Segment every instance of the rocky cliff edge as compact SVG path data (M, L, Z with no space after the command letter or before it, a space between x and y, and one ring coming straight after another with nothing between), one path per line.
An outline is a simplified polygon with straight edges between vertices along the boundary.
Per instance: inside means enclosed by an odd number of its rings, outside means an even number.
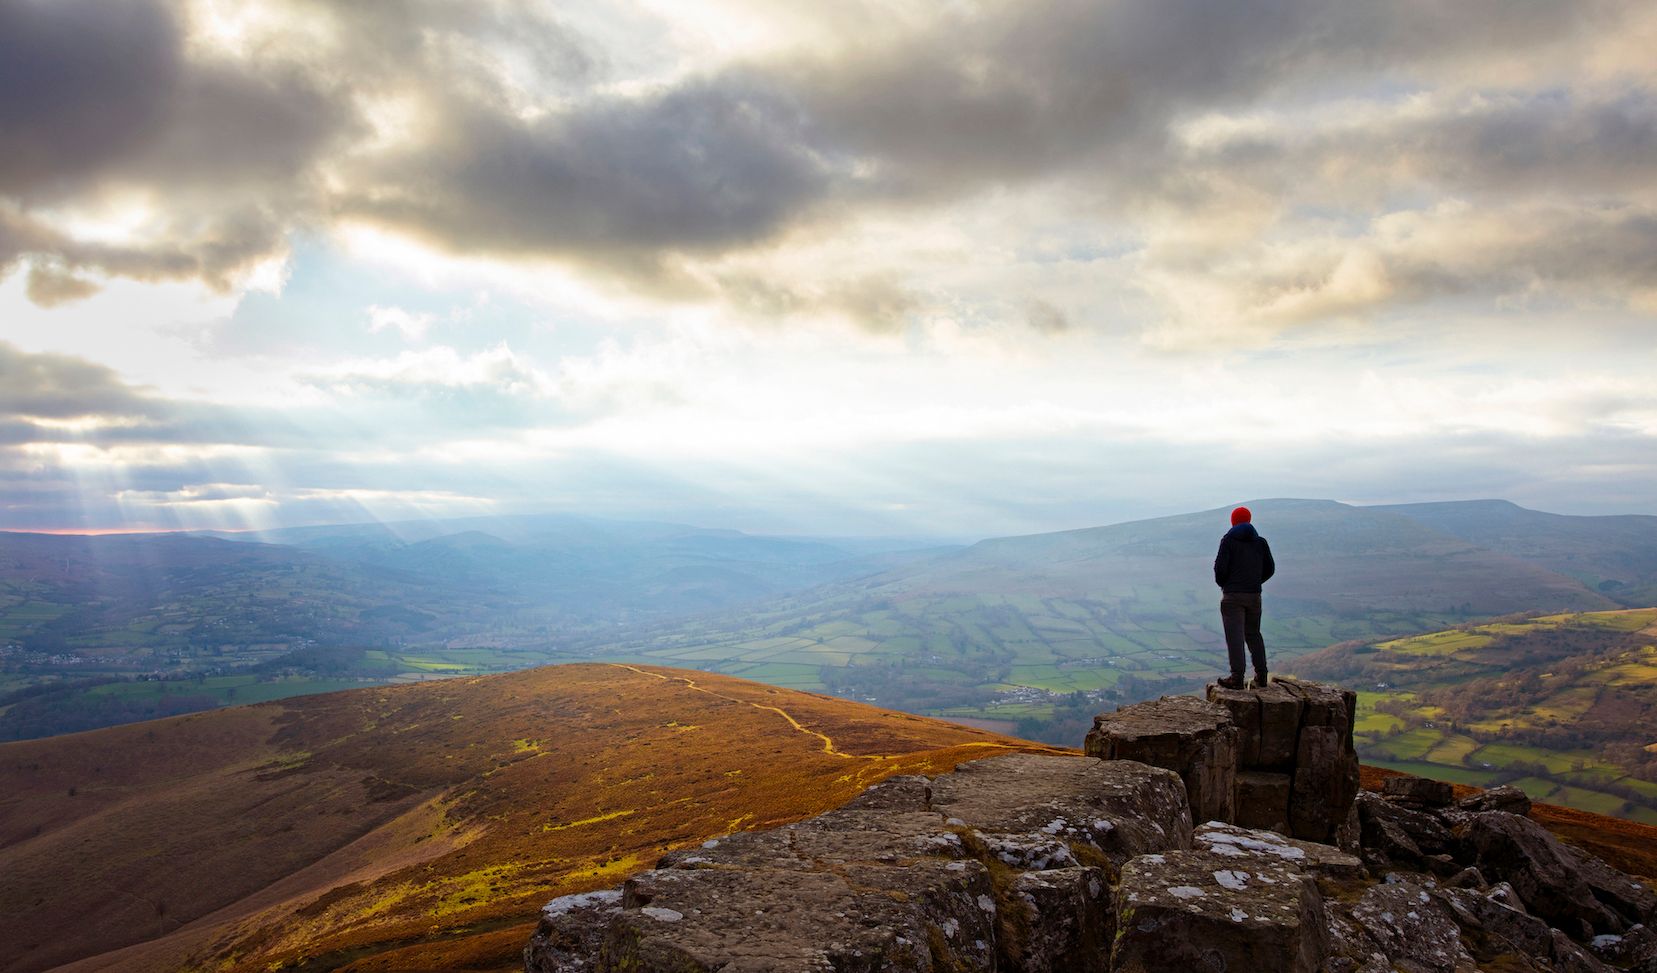
M950 775L891 778L839 809L784 828L731 835L671 854L618 889L563 897L548 904L524 956L527 973L863 971L1122 971L1352 973L1472 973L1479 970L1551 973L1657 972L1657 896L1637 881L1562 843L1527 817L1524 795L1502 788L1455 805L1445 786L1413 778L1390 781L1385 795L1357 795L1350 692L1283 680L1261 691L1210 690L1210 698L1168 697L1100 716L1085 744L1090 757L1008 755L962 764Z

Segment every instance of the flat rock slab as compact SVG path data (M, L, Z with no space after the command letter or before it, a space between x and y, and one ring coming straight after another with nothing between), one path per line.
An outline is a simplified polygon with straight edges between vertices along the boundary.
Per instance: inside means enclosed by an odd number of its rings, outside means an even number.
M1270 856L1244 858L1202 850L1149 855L1131 860L1123 868L1117 898L1118 934L1112 958L1113 970L1131 973L1158 971L1292 973L1317 973L1328 952L1328 933L1323 901L1314 879L1289 860Z
M900 867L854 863L832 871L801 871L793 867L657 869L629 880L621 897L569 907L560 899L548 905L526 955L526 969L533 973L619 973L638 970L740 973L765 971L988 970L995 969L995 906L987 869L977 862L933 860Z
M792 867L807 870L851 862L906 865L927 857L965 857L960 836L946 827L937 814L926 812L841 811L767 831L745 832L706 841L703 846L668 853L658 863L658 868L743 867Z
M1289 838L1271 831L1254 830L1221 823L1208 823L1196 829L1192 841L1192 849L1247 863L1264 862L1278 862L1292 865L1307 873L1342 881L1356 879L1362 875L1362 864L1359 858L1334 846Z
M630 878L621 891L571 896L550 903L524 956L528 973L835 971L989 971L1108 973L1116 906L1110 879L1120 863L1150 851L1188 847L1192 831L1183 783L1174 772L1138 763L1047 755L1009 755L968 763L939 778L902 777L875 786L840 809L780 828L725 836L664 855L655 870Z
M1132 760L1176 771L1184 783L1194 821L1234 819L1234 783L1238 767L1236 730L1227 707L1190 696L1168 696L1096 716L1093 728L1084 739L1086 755L1107 760Z
M1501 785L1480 792L1460 801L1457 806L1461 810L1469 812L1500 811L1524 816L1530 813L1532 802L1526 793L1514 785Z
M973 761L931 781L931 810L979 833L993 845L1002 844L1003 861L1016 867L1041 869L1076 864L1074 860L1039 861L1043 845L1083 844L1096 848L1117 866L1139 854L1189 846L1192 823L1180 778L1171 771L1131 761L1102 761L1055 755L1016 754ZM1018 847L1037 849L1020 860Z

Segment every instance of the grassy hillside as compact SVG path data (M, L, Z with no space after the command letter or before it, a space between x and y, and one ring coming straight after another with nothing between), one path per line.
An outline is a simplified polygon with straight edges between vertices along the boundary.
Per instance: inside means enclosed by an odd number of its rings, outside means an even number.
M824 690L916 712L1004 721L1000 725L1040 739L1071 741L1099 705L1192 690L1224 669L1224 657L1211 564L1227 513L1224 509L1108 527L993 540L866 578L804 592L743 613L655 627L629 638L610 633L584 647L593 656L705 668L793 687ZM1357 507L1326 501L1278 500L1252 503L1257 524L1273 545L1280 571L1270 585L1264 634L1279 665L1305 652L1347 640L1377 640L1520 611L1579 611L1618 607L1616 600L1530 558L1481 546L1393 509ZM1569 526L1597 518L1560 518ZM1594 546L1575 539L1573 551Z
M536 669L501 675L366 689L234 708L0 747L0 968L33 971L71 962L76 970L514 969L540 904L558 894L612 885L668 849L714 835L798 819L842 803L870 783L896 773L941 771L964 759L1025 745L965 727L701 673L589 664Z
M1293 667L1302 675L1339 681L1360 689L1359 749L1366 762L1465 784L1515 783L1536 799L1657 825L1657 624L1657 608L1616 611L1558 615L1462 627L1410 638L1339 645L1299 659Z

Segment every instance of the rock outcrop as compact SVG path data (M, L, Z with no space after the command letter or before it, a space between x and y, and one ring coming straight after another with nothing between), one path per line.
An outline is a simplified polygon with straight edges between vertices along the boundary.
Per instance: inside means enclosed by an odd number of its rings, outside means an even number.
M1511 793L1453 803L1441 788L1410 781L1354 802L1346 784L1352 696L1304 683L1280 683L1259 694L1215 692L1213 699L1164 699L1100 718L1087 750L1108 759L1012 754L965 763L947 775L891 778L838 810L774 830L735 834L672 853L618 889L568 896L549 902L524 957L528 973L823 971L1007 971L1105 973L1260 971L1264 973L1469 973L1482 969L1558 973L1657 972L1657 900L1642 884L1559 842L1529 819L1499 809L1520 806ZM1362 843L1355 854L1295 831ZM1334 802L1322 811L1309 805L1319 796ZM1281 828L1250 827L1267 818Z
M1125 761L1108 764L1062 756L1008 755L969 763L936 779L894 777L841 809L777 830L732 835L665 856L654 870L631 879L617 892L569 896L549 903L526 954L526 970L536 973L563 971L953 970L1106 971L1115 930L1114 880L1123 864L1150 854L1190 847L1192 828L1182 782L1169 771Z
M1226 709L1193 697L1173 696L1128 707L1095 718L1093 729L1086 736L1084 747L1086 755L1104 760L1132 760L1175 771L1183 781L1193 819L1231 821L1235 815L1235 780L1238 767L1238 732Z

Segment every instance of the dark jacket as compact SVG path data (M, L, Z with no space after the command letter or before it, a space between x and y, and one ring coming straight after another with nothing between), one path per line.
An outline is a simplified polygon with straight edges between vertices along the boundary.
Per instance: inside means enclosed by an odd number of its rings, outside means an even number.
M1222 537L1214 564L1215 582L1226 593L1260 593L1264 582L1275 574L1275 565L1267 540L1258 534L1253 525L1247 522L1235 525Z

